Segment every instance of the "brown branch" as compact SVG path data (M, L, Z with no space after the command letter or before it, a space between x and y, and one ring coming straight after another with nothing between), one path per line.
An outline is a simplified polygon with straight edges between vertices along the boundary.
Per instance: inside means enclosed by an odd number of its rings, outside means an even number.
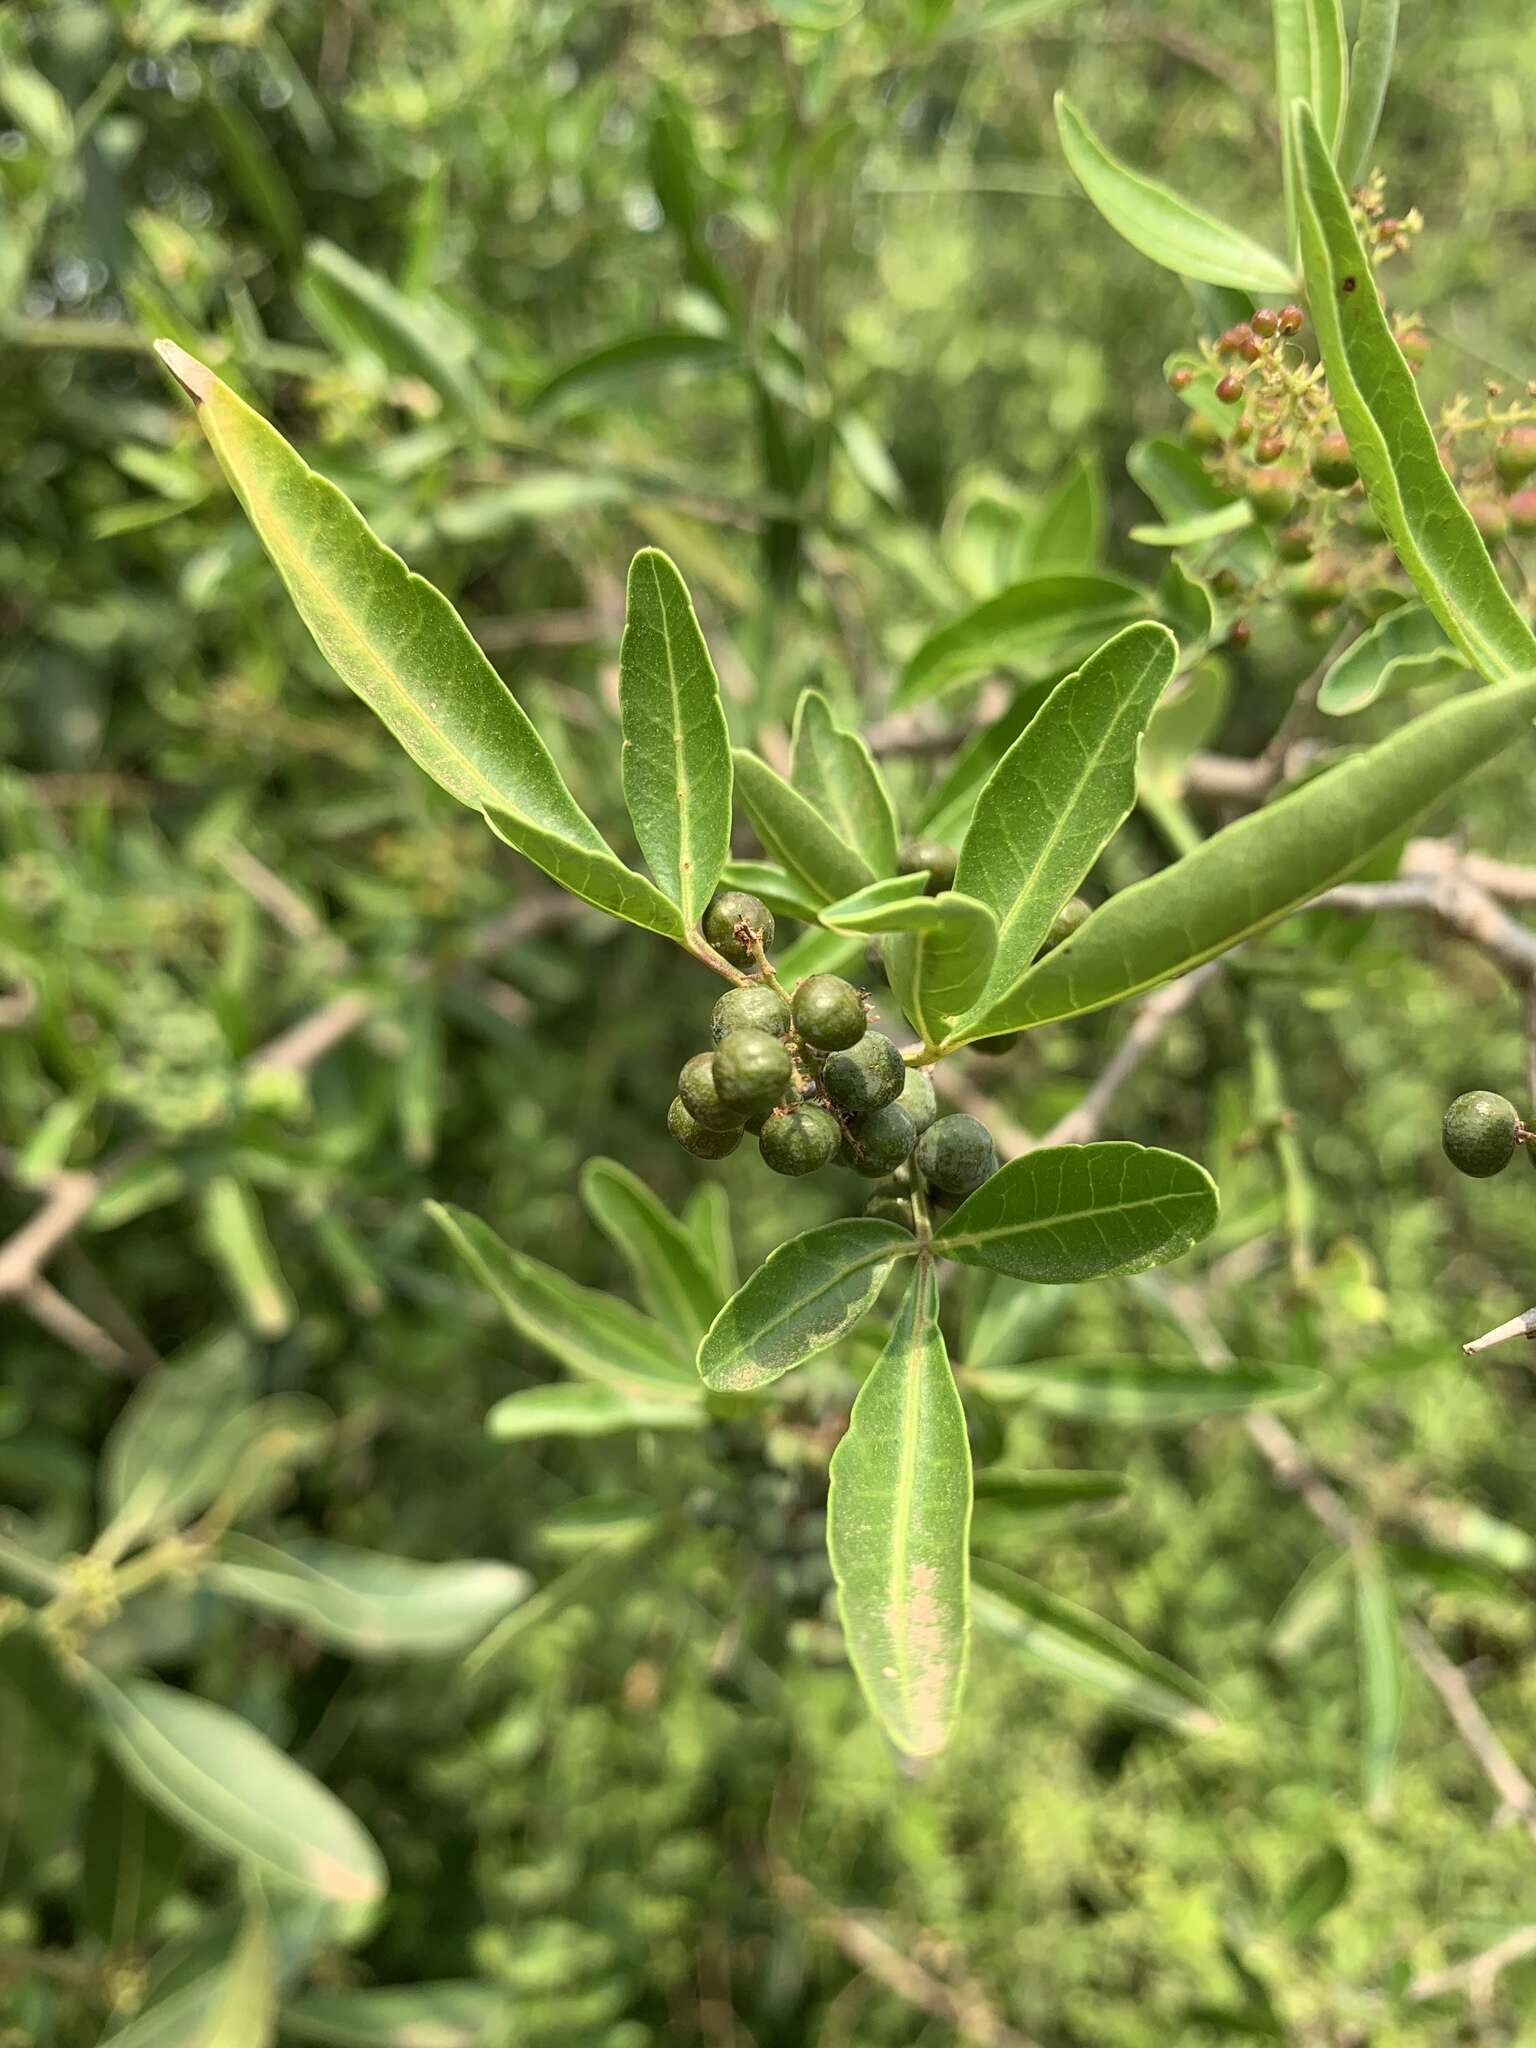
M1223 962L1211 961L1161 988L1140 1005L1129 1030L1080 1103L1047 1132L1040 1143L1054 1145L1086 1142L1096 1137L1119 1091L1132 1078L1171 1023L1222 970Z
M37 1276L17 1291L16 1300L40 1325L69 1347L104 1369L118 1371L135 1369L138 1363L121 1343L65 1297L46 1279Z
M1367 915L1382 911L1405 910L1432 917L1491 958L1517 987L1530 988L1536 981L1536 935L1503 910L1493 897L1459 872L1448 871L1438 876L1418 875L1382 883L1343 884L1314 899L1317 907L1332 908L1348 915Z
M1417 1977L1408 1984L1406 1996L1411 2002L1426 2002L1464 1989L1474 2010L1483 2016L1490 2013L1497 1979L1504 1969L1536 1952L1536 1925L1516 1930L1481 1953L1460 1964Z

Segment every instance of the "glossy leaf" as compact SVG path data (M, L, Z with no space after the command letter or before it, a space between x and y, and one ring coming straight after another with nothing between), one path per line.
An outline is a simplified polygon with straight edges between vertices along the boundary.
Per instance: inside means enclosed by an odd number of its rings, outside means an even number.
M744 890L759 897L775 914L811 923L817 919L820 902L775 862L749 859L732 859L727 861L721 877L724 886Z
M888 978L900 1008L927 1045L937 1045L956 1018L980 997L993 965L997 944L997 922L987 905L956 891L893 906L886 914L898 927L881 948Z
M1103 490L1097 465L1088 456L1075 457L1034 514L1023 546L1030 574L1089 572L1098 562L1103 549L1105 518Z
M1355 1618L1361 1704L1362 1785L1368 1805L1379 1812L1388 1803L1403 1714L1403 1656L1396 1603L1384 1563L1374 1547L1357 1545L1352 1556L1355 1584Z
M1177 664L1178 647L1166 628L1145 622L1118 634L1057 686L990 778L979 797L959 858L956 888L988 905L997 918L996 952L985 987L973 998L990 1007L1021 978L1049 934L1053 922L1135 803L1138 756L1145 727Z
M1052 1414L1101 1421L1164 1425L1310 1400L1325 1390L1328 1382L1318 1373L1292 1366L1239 1363L1215 1372L1191 1360L1156 1360L1138 1356L1095 1356L1044 1359L1024 1366L983 1369L967 1374L967 1384L996 1401L1026 1400Z
M580 1376L642 1397L647 1390L669 1399L693 1382L685 1361L669 1336L648 1318L609 1294L578 1285L554 1268L511 1249L481 1220L451 1205L429 1202L425 1207L465 1265L501 1306L509 1321L524 1338Z
M875 1716L898 1749L915 1756L933 1756L945 1746L958 1715L968 1656L969 1531L972 1500L970 1451L964 1415L939 1327L936 1281L925 1262L918 1269L885 1348L859 1390L846 1431L831 1459L826 1536L850 1661Z
M1109 1274L1141 1271L1180 1256L1214 1228L1219 1208L1216 1187L1202 1168L1180 1155L1121 1141L1039 1149L1004 1166L961 1204L933 1238L937 1255L1038 1282L1073 1283Z
M895 1260L916 1254L915 1241L900 1225L873 1219L852 1219L825 1224L782 1243L721 1310L698 1349L698 1370L706 1385L715 1392L742 1392L764 1386L843 1336L872 1306Z
M1119 577L1098 574L1050 574L1025 578L977 604L931 633L909 658L893 701L898 708L933 699L1001 668L1024 669L1067 664L1087 652L1110 632L1147 608L1146 592Z
M1389 613L1352 644L1330 668L1317 697L1318 708L1331 716L1350 716L1381 699L1413 686L1450 680L1465 672L1465 660L1450 644L1436 617L1424 605L1409 603Z
M1332 396L1373 508L1423 600L1479 673L1494 681L1536 672L1536 638L1499 578L1475 523L1445 470L1411 370L1398 347L1378 297L1372 268L1352 219L1349 201L1310 110L1299 104L1293 114L1302 193L1301 242L1309 302Z
M647 1395L644 1399L606 1385L557 1382L549 1385L530 1387L504 1397L491 1408L486 1417L487 1434L499 1441L524 1441L548 1437L595 1437L652 1430L699 1430L708 1420L702 1402L681 1392L676 1402Z
M1330 150L1336 146L1343 115L1347 69L1347 49L1340 0L1271 0L1277 99L1284 139L1283 167L1289 247L1295 248L1298 212L1297 179L1293 135L1286 115L1295 101L1304 99L1311 107Z
M820 810L765 762L745 749L736 749L734 754L737 793L766 852L795 878L816 903L823 904L863 888L876 878L867 861L826 821Z
M252 1891L236 1943L213 1991L206 2024L205 2048L272 2048L277 2030L277 1956L269 1916L258 1892Z
M625 798L640 849L659 887L679 906L685 926L695 928L713 893L730 848L732 769L729 737L717 677L686 587L673 562L657 548L645 548L635 555L628 575L626 619L620 654L619 693L622 733L621 770Z
M322 1642L359 1657L448 1655L469 1648L531 1591L529 1577L515 1566L487 1560L424 1563L315 1539L297 1539L277 1546L240 1535L226 1538L209 1569L208 1581L216 1590L247 1605L280 1616Z
M1153 261L1185 277L1256 293L1285 293L1292 287L1292 273L1281 259L1245 235L1189 204L1171 189L1135 171L1114 156L1103 145L1063 93L1055 99L1057 128L1068 165L1094 206L1124 239Z
M126 1779L114 1761L103 1753L81 1827L81 1891L85 1924L111 1950L140 1944L161 1906L174 1890L181 1866L185 1838Z
M1176 1666L1144 1648L1128 1634L1098 1616L993 1563L976 1560L973 1565L973 1613L977 1625L1021 1653L1041 1669L1107 1699L1122 1711L1191 1735L1212 1733L1221 1724L1207 1692Z
M966 1026L967 1039L1027 1027L1096 1009L1142 992L1248 939L1338 882L1442 799L1458 780L1523 738L1536 711L1536 683L1523 682L1476 692L1423 715L1396 733L1212 837L1184 859L1111 898L1074 935L1042 959L1003 1001Z
M675 1330L692 1349L720 1306L719 1293L709 1265L688 1229L671 1214L639 1178L619 1162L599 1157L585 1162L580 1177L581 1198L590 1215L623 1256L645 1307L665 1329Z
M297 2042L317 2044L317 2048L495 2048L508 2015L508 1994L475 1981L447 1981L404 1986L342 1991L309 1991L285 2002L282 2015L284 2031Z
M858 971L866 955L866 942L832 931L814 928L801 933L787 948L775 955L775 967L782 984L789 987L803 977L817 973L834 973L858 979Z
M102 1467L102 1497L116 1555L147 1533L172 1527L200 1511L218 1494L250 1440L250 1414L256 1391L254 1363L245 1340L231 1335L214 1341L187 1363L169 1363L135 1389L106 1441Z
M1363 185L1370 174L1377 132L1391 74L1398 24L1399 0L1360 0L1355 38L1351 53L1349 87L1343 129L1336 155L1340 178L1347 191Z
M901 927L888 921L901 907L919 904L924 900L927 883L926 873L914 873L887 877L824 907L819 914L821 923L832 931L863 935L878 935Z
M528 399L526 410L534 419L549 420L583 405L605 402L644 380L683 371L707 371L731 365L738 355L734 342L692 330L657 331L627 336L564 364Z
M371 1903L383 1894L386 1875L377 1849L356 1819L325 1788L248 1723L223 1708L144 1678L115 1684L98 1673L89 1677L88 1695L109 1750L136 1788L179 1827L273 1883L313 1893L339 1904Z
M828 701L816 690L803 691L795 713L791 753L791 782L849 847L858 854L876 877L892 875L897 865L897 826L890 795L866 743L859 735L837 724Z
M681 940L684 929L676 907L647 880L624 867L575 803L543 741L447 601L379 541L341 491L310 469L280 435L206 368L168 341L156 347L192 400L210 445L316 644L344 682L372 708L418 765L463 803L485 812L496 831L572 892L622 918Z

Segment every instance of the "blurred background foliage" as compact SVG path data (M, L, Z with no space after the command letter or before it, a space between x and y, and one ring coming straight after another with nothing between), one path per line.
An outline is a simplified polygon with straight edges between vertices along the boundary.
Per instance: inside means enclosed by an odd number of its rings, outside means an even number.
M1069 6L1026 0L403 0L394 5L54 1L0 18L0 723L1 1221L19 1228L66 1172L113 1163L107 1186L32 1298L8 1301L0 1497L52 1555L90 1540L95 1457L138 1371L243 1330L267 1392L317 1395L337 1420L323 1455L262 1511L266 1525L425 1558L505 1557L548 1581L569 1561L549 1524L578 1499L706 1484L691 1448L486 1441L490 1402L547 1374L447 1265L420 1203L452 1199L586 1283L627 1286L577 1199L580 1162L608 1153L680 1204L703 1177L730 1190L743 1265L840 1195L768 1187L737 1159L703 1170L667 1145L662 1113L712 997L689 961L571 907L423 779L321 665L145 342L168 333L249 394L461 608L611 838L624 844L612 720L624 564L645 540L672 551L696 594L740 737L773 752L805 683L878 728L898 665L934 621L996 585L991 507L1031 510L1078 457L1100 469L1112 565L1150 576L1125 449L1175 417L1161 365L1198 327L1178 287L1119 243L1069 183L1048 117L1061 84L1130 158L1271 235L1281 212L1266 11L1200 0ZM1436 1699L1412 1677L1391 1805L1362 1803L1355 1651L1346 1613L1306 1575L1327 1545L1229 1422L1150 1434L1016 1410L977 1421L979 1461L1125 1471L1128 1504L1066 1530L1027 1524L999 1549L1200 1677L1224 1718L1201 1740L1144 1724L979 1642L960 1741L920 1779L897 1772L805 1601L717 1527L628 1551L464 1682L435 1665L357 1665L232 1610L138 1624L137 1659L242 1713L334 1786L382 1844L394 1886L373 1927L317 1965L335 1986L482 1978L522 2043L929 2044L1023 2036L1060 2048L1248 2037L1319 2043L1521 2042L1536 1969L1515 1963L1483 2004L1423 1984L1531 1919L1532 1815L1500 1814ZM1187 1149L1222 1183L1224 1229L1176 1273L1238 1354L1320 1364L1335 1382L1306 1439L1398 1538L1402 1583L1519 1754L1536 1705L1530 1378L1508 1351L1469 1368L1456 1346L1529 1298L1529 1188L1452 1181L1435 1142L1440 1107L1464 1086L1523 1092L1518 1006L1481 957L1418 926L1312 918L1201 996L1121 1100L1110 1133ZM1394 205L1427 215L1405 284L1430 336L1434 396L1535 372L1525 288L1536 231L1536 50L1520 0L1478 0L1454 12L1408 8L1379 154ZM9 1756L0 2040L72 2048L133 2015L147 1965L205 1933L228 1886L196 1853L130 1941L104 1937L81 1902L88 1752ZM1068 1110L1126 1027L1098 1017L962 1071L1030 1130ZM1184 1348L1159 1299L1117 1282L1030 1307L1013 1353ZM1301 626L1271 618L1231 655L1221 751L1262 745L1315 655ZM1309 1206L1313 1265L1298 1290L1273 1122L1257 1122L1248 1011L1259 986ZM1504 859L1536 861L1526 762L1485 773L1439 826ZM868 1910L893 1951L954 1994L933 2013L854 1960ZM1164 857L1142 821L1113 850L1117 881ZM914 800L938 772L923 746L888 758Z

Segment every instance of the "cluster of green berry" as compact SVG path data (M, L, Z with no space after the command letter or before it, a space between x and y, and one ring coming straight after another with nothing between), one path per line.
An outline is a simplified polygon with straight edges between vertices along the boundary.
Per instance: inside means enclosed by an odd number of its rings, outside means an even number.
M726 1483L701 1486L689 1496L687 1508L695 1524L703 1530L730 1529L739 1536L789 1616L797 1618L833 1617L833 1579L826 1548L827 1468L831 1445L824 1421L781 1419L766 1431L752 1422L715 1421L705 1433L704 1447Z
M1490 1178L1507 1167L1518 1145L1536 1135L1524 1125L1513 1105L1503 1095L1478 1089L1458 1096L1446 1110L1442 1127L1442 1145L1447 1158L1460 1172L1475 1178ZM1536 1147L1530 1155L1536 1164Z
M995 1147L983 1126L969 1115L940 1115L932 1082L920 1068L908 1068L897 1045L872 1026L861 992L836 974L805 976L788 995L779 987L766 957L775 932L772 914L758 898L728 890L715 897L702 923L706 940L732 966L758 968L760 978L730 989L716 1001L711 1020L712 1047L686 1061L668 1115L668 1131L697 1158L722 1158L736 1149L745 1131L755 1135L763 1163L784 1176L802 1176L837 1162L873 1180L895 1179L872 1196L868 1211L912 1226L913 1173L941 1198L965 1197L997 1169Z

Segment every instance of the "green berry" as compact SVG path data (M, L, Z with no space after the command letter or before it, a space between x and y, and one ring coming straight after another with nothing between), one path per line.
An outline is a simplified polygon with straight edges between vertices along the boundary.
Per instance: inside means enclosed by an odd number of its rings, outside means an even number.
M1288 517L1295 506L1300 480L1293 470L1277 468L1254 474L1247 485L1247 498L1259 523L1269 526L1278 525Z
M1339 431L1323 435L1313 451L1310 464L1311 474L1318 483L1329 489L1344 489L1357 482L1358 470L1346 436Z
M721 1106L742 1116L767 1112L777 1103L791 1077L791 1057L782 1040L763 1030L745 1029L730 1033L713 1055L714 1085Z
M846 1152L859 1172L872 1177L887 1175L909 1158L916 1143L917 1134L911 1118L898 1102L893 1101L879 1109L854 1117L846 1135Z
M712 1011L711 1026L713 1040L717 1046L733 1032L748 1029L762 1030L780 1038L788 1031L790 1024L790 1007L777 992L763 983L731 988L718 999Z
M922 1069L908 1068L898 1102L911 1119L916 1133L920 1135L932 1124L938 1114L937 1100L931 1079Z
M706 941L727 960L740 967L752 966L754 958L749 939L755 937L765 951L772 947L775 928L773 915L762 901L745 891L725 890L715 896L704 914L703 930Z
M833 1052L853 1047L865 1034L867 1022L863 1004L857 990L839 976L825 973L810 976L800 982L793 995L791 1009L794 1027L806 1044L820 1051Z
M868 1031L853 1048L832 1053L825 1062L821 1083L826 1094L841 1107L857 1113L868 1113L896 1100L903 1088L906 1070L899 1051L889 1039L876 1031Z
M702 1159L721 1159L734 1151L742 1136L740 1127L728 1131L708 1128L693 1117L680 1097L675 1097L669 1107L667 1122L669 1133L689 1154Z
M714 1054L705 1052L693 1056L684 1066L679 1076L678 1096L694 1121L710 1130L739 1130L743 1121L743 1112L727 1104L719 1094Z
M1313 539L1310 529L1303 523L1293 523L1282 528L1275 537L1275 550L1281 560L1290 563L1305 562L1313 551Z
M997 1168L996 1152L990 1134L978 1120L966 1114L951 1114L937 1120L919 1140L916 1156L918 1166L926 1178L945 1193L965 1196L980 1186Z
M926 871L928 878L924 893L930 895L943 893L953 887L957 869L957 854L953 848L938 840L917 838L903 841L898 854L898 871L906 875Z
M769 1118L764 1125L759 1140L760 1154L765 1164L773 1171L789 1176L801 1176L818 1170L828 1164L837 1153L841 1137L839 1125L830 1112L816 1105L804 1104Z
M866 1202L863 1213L867 1216L896 1223L907 1231L915 1234L915 1223L911 1201L907 1198L877 1195L873 1196Z
M1448 1159L1462 1174L1484 1179L1503 1171L1513 1156L1520 1127L1519 1118L1512 1104L1500 1094L1480 1090L1467 1092L1455 1099L1445 1113L1442 1129L1442 1145Z
M1520 485L1536 470L1536 425L1522 424L1511 428L1499 439L1494 451L1495 466L1501 482L1511 489Z

